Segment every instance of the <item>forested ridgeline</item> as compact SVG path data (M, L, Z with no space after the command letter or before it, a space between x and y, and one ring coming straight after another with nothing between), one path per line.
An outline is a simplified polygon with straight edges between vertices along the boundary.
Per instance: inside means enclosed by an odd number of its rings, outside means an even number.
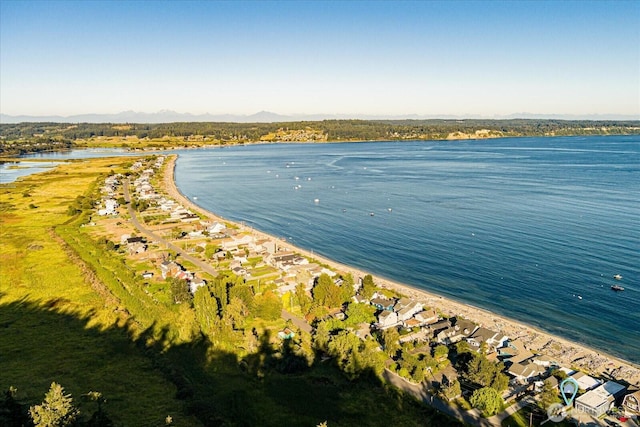
M428 120L337 120L260 123L182 122L154 124L129 123L125 124L103 123L36 123L0 124L0 138L5 154L15 154L25 150L25 145L32 147L28 151L39 151L38 147L49 150L51 145L82 145L83 141L99 138L125 138L153 140L167 138L179 138L183 140L198 140L215 144L267 141L360 141L421 139L426 140L537 136L620 134L640 134L640 120L627 121L555 120L523 119L499 120L456 120L432 119Z

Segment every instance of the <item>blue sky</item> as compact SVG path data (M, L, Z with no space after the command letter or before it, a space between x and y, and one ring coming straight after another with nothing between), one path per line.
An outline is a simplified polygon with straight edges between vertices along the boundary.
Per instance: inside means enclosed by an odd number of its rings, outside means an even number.
M640 2L546 2L540 1L358 2L185 2L121 1L97 2L17 1L0 1L0 109L3 114L66 115L89 113L115 113L127 110L154 112L164 109L197 114L250 114L263 110L284 114L328 114L394 116L410 114L492 117L517 113L640 116Z

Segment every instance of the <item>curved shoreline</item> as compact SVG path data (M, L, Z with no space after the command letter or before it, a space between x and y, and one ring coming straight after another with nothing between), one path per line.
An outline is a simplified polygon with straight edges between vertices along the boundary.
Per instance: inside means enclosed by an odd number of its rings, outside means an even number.
M469 304L463 303L417 288L372 274L377 286L393 290L421 301L448 316L460 315L486 328L499 331L514 339L519 338L530 351L546 354L566 367L574 366L591 373L607 375L640 386L640 365L572 341L562 338L529 325ZM179 191L175 181L175 165L179 154L170 154L164 170L163 186L168 195L185 206L213 220L235 224L238 228L260 238L278 240L281 246L328 265L335 270L352 274L354 278L361 277L369 273L324 257L318 254L297 247L276 237L250 227L226 219L207 210L196 204Z

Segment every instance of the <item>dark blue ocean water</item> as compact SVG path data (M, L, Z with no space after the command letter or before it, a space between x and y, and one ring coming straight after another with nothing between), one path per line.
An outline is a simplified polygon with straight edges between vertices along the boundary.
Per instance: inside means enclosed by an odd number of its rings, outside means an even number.
M182 192L203 207L229 219L242 222L324 256L406 284L487 309L636 362L640 362L640 137L634 136L522 138L475 141L432 141L363 143L251 145L216 149L181 151L176 168L176 181ZM618 294L609 289L616 282L626 288ZM624 276L619 283L613 279L614 273Z

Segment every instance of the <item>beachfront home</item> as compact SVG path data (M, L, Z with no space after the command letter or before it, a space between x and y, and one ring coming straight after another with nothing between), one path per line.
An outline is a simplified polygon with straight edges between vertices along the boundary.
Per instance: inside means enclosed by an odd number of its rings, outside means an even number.
M508 338L501 333L493 331L483 327L479 327L466 339L470 346L478 351L479 351L483 342L486 343L487 349L487 353L494 353L498 347L503 347Z
M436 334L441 331L449 328L452 326L451 321L448 319L443 319L432 323L430 323L427 325L431 331L435 334Z
M589 414L595 417L599 417L605 413L614 406L615 400L623 395L626 388L622 385L608 380L606 383L595 388L576 398L574 405L577 411L584 412Z
M531 363L513 363L508 369L508 374L510 374L516 382L524 384L534 380L546 371L538 365Z
M392 326L396 326L399 322L398 321L398 316L396 312L387 310L383 310L378 316L378 326L381 330Z
M420 312L423 308L423 304L420 302L404 297L398 300L392 309L397 312L399 321L404 321L409 319L413 317L416 313Z
M640 390L639 390L625 396L623 401L622 406L626 414L633 415L640 415Z
M377 296L372 299L371 298L370 304L376 307L377 310L393 311L393 308L395 304L395 301L381 296ZM397 313L396 316L397 318Z
M226 228L227 227L223 224L219 222L214 222L213 224L208 227L208 232L211 234L219 234L223 232Z
M448 345L453 344L466 338L475 331L477 325L474 323L465 319L459 318L452 318L453 326L447 327L439 330L435 336L438 342ZM432 327L442 324L446 324L442 321L440 321L435 324L429 325L433 331L438 331Z
M520 339L508 339L503 345L503 346L497 349L498 355L504 359L510 359L518 355L522 352L527 351L525 346Z
M578 384L580 389L587 391L594 389L603 383L599 380L594 378L582 372L578 371L570 375Z
M419 322L420 326L421 326L438 321L438 315L434 309L430 307L430 309L422 311L419 312L414 315L414 319L415 319Z

